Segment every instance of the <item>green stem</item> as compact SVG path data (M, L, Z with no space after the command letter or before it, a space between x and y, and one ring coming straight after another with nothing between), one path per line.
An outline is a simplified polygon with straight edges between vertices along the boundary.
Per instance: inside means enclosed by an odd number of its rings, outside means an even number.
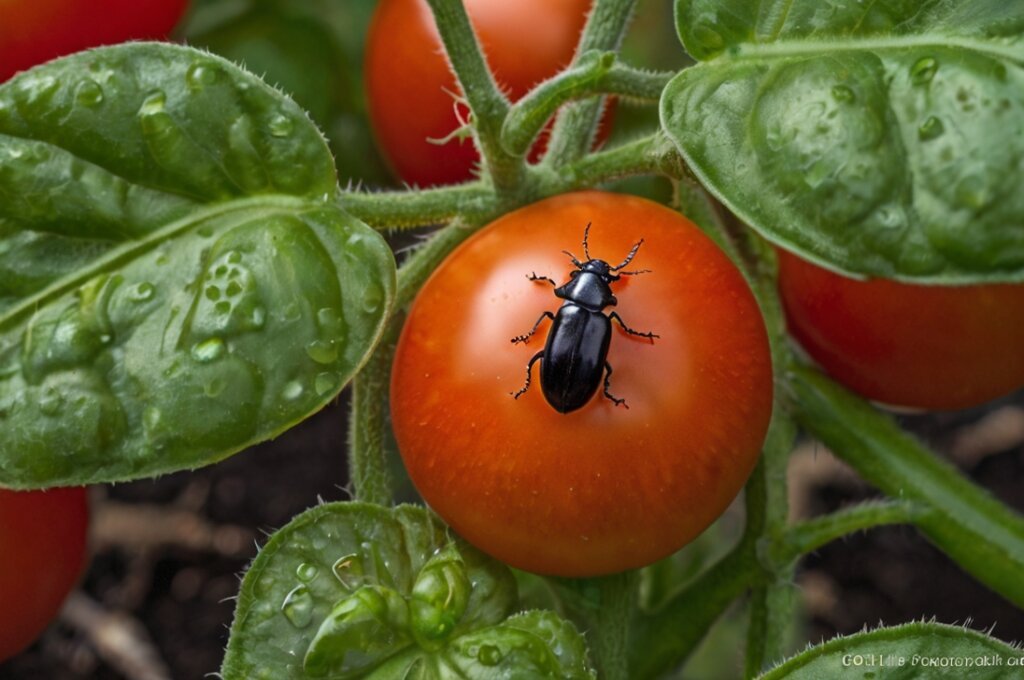
M386 424L387 393L393 355L400 325L392 320L380 343L352 383L352 401L349 430L349 476L353 489L353 499L387 506L393 502L394 492L384 444L384 436Z
M603 107L603 98L596 97L589 100L573 103L563 108L555 122L544 163L549 167L557 168L580 159L591 149ZM618 52L629 25L637 0L596 0L583 32L577 51L577 61L586 53L593 51L608 52Z
M1024 518L974 484L899 428L890 418L811 368L797 365L792 367L789 382L793 395L792 406L801 425L859 472L864 478L890 496L920 504L929 510L914 522L928 538L962 567L982 582L1020 607L1024 607Z
M905 501L883 501L865 503L792 526L775 539L768 539L762 554L762 559L781 565L792 563L801 556L814 551L832 541L852 533L887 524L904 524L918 521L926 515L927 511L924 507Z
M629 672L629 641L637 598L638 571L632 571L594 579L599 589L600 597L598 607L586 617L589 629L587 635L589 646L594 656L594 660L602 680L628 680L632 677Z
M638 139L614 148L591 154L572 164L560 168L551 183L552 187L547 193L556 193L594 186L620 178L641 175L664 175L673 176L680 168L681 158L673 145L660 132L651 136Z
M657 102L665 86L675 73L657 73L633 68L617 62L614 52L588 52L580 57L574 66L541 83L511 108L502 128L502 146L508 153L518 156L525 155L540 132L560 106L571 100L598 94L610 94L645 101Z
M501 127L510 107L508 99L501 93L486 62L462 0L427 0L432 12L450 63L472 113L477 143L486 168L497 191L501 194L513 194L524 179L525 165L523 159L506 153L500 145Z
M340 191L336 201L345 210L374 228L405 228L445 223L459 216L473 222L477 216L493 213L496 209L495 197L492 189L481 181L461 185L440 187L420 190L375 192L349 191Z
M420 288L437 266L463 241L476 230L459 219L436 231L421 245L414 250L398 269L395 309L401 309L410 304Z
M658 677L681 664L699 644L711 626L730 604L750 588L762 585L769 576L762 568L756 556L758 529L748 524L738 545L724 557L699 575L655 612L638 616L631 634L630 663L631 677L642 678ZM746 488L746 504L750 507L763 507L765 496L764 477L756 470Z

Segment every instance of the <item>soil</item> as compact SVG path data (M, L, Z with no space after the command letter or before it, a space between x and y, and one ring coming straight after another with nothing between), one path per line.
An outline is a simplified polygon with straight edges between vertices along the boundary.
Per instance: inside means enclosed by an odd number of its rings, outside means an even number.
M97 489L94 507L94 555L76 599L98 604L105 622L137 636L130 646L142 655L131 673L121 671L134 660L97 652L97 635L68 612L26 653L0 666L0 679L97 680L140 678L200 679L218 670L232 616L239 575L256 552L254 542L320 500L346 500L344 451L346 394L336 403L286 435L216 465L195 472ZM994 629L994 635L1009 641L1024 640L1024 614L973 580L910 527L874 529L831 544L804 560L799 576L808 616L807 640L817 641L883 621L890 624L924 618ZM903 418L905 426L941 450L952 452L970 475L1004 501L1024 512L1024 395L978 412ZM827 474L810 482L803 513L814 516L876 495L851 474Z

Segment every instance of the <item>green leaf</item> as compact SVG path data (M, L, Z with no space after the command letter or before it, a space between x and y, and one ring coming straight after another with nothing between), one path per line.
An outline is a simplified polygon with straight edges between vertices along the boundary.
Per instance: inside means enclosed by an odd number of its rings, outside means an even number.
M364 503L333 503L310 509L273 535L244 578L222 673L225 680L260 678L377 678L437 679L478 678L590 678L585 645L571 624L548 612L532 612L508 618L516 602L516 583L508 568L463 543L451 543L443 526L420 507L402 506L391 509Z
M916 622L837 638L798 654L779 666L760 676L760 680L816 680L820 678L897 678L956 679L969 677L973 680L997 680L1020 677L1024 651L981 633L969 629L936 623Z
M376 342L393 297L395 262L378 234L332 205L337 186L331 155L317 129L294 103L253 76L214 56L179 46L137 43L85 52L38 67L0 86L0 484L17 488L123 480L204 465L283 431L333 400Z
M735 213L770 240L810 260L839 271L932 283L1024 281L1024 197L1018 189L1024 158L1024 4L1002 0L837 2L823 3L813 0L726 0L677 0L677 22L684 45L703 62L680 73L665 90L661 104L662 123L700 180Z

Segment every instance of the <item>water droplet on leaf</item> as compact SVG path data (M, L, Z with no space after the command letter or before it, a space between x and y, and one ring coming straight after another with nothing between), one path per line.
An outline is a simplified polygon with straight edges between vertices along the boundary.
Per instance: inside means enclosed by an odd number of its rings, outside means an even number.
M362 562L360 556L355 553L351 553L340 558L332 565L332 571L341 584L348 590L353 591L361 585L362 579L364 572Z
M271 135L278 138L288 137L292 133L294 126L292 119L282 114L278 114L271 119L268 126Z
M135 286L129 291L128 295L131 300L135 302L143 302L152 299L155 293L155 287L152 283L146 282L141 282Z
M85 106L90 107L95 107L102 103L104 98L104 93L102 87L96 82L89 78L85 78L79 85L76 94L76 101Z
M918 127L919 138L924 141L935 139L943 134L944 130L944 126L941 120L934 116L930 116Z
M166 96L162 90L157 90L150 93L143 102L139 110L139 116L150 116L165 112Z
M193 358L200 363L207 363L212 362L220 358L226 352L226 346L223 340L218 337L214 337L201 342L195 345L192 349L191 353Z
M477 654L477 659L482 665L489 666L496 666L502 660L503 656L500 650L496 645L484 644L480 648Z
M288 401L293 401L301 397L304 391L302 384L298 381L289 381L284 387L282 394L283 398Z
M337 386L337 379L335 375L331 373L324 372L317 375L314 382L314 389L319 396L322 396L334 390Z
M332 341L328 341L316 340L307 345L306 351L309 357L314 361L320 364L330 364L336 362L338 355L338 346Z
M313 599L307 586L301 584L289 592L282 604L281 611L289 622L297 628L304 628L311 623L313 611Z
M844 85L836 85L831 90L833 97L838 101L846 103L853 102L855 99L855 95L852 89Z
M924 57L915 62L911 69L911 76L912 82L916 85L923 85L927 84L932 80L936 73L939 65L937 60L932 57Z
M217 75L215 70L207 65L196 63L189 67L186 74L186 81L191 88L198 90L210 85L216 81Z
M296 571L296 575L301 582L308 583L315 579L319 572L318 566L310 563L301 563Z

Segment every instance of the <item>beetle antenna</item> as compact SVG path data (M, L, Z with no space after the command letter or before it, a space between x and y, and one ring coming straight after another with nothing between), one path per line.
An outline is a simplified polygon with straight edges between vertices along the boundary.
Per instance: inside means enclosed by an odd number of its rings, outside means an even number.
M617 266L612 268L612 271L617 271L621 269L630 263L633 259L637 253L639 249L644 242L644 239L640 239L632 248L623 262Z
M590 227L591 228L591 224L589 221L585 228L583 242L582 244L584 249L585 256L588 261L592 259L589 253L588 243Z
M568 256L573 264L578 268L582 268L582 264L571 252L567 250L563 250L562 253Z
M629 276L643 274L648 273L652 273L653 270L647 269L630 271L619 272L619 276Z

